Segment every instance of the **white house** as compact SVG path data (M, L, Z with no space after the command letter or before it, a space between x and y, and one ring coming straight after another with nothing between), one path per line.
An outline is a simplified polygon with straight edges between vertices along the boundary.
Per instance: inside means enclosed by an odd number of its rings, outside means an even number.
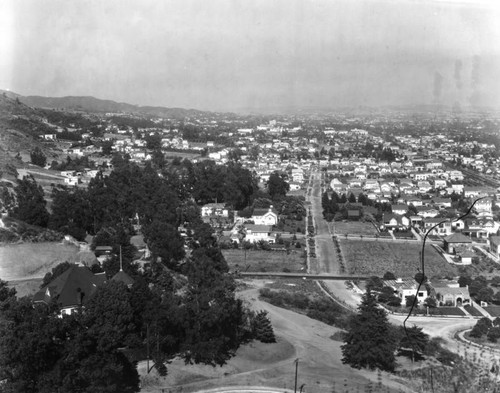
M412 278L410 279L405 279L399 278L395 280L384 280L384 286L392 287L396 295L401 299L403 304L404 304L408 297L413 296L417 296L418 303L424 302L428 295L426 288L422 285L417 295L416 291L418 286L418 284L416 280Z
M278 221L278 217L277 212L273 210L273 206L270 206L269 209L263 209L259 208L255 209L250 219L254 222L255 225L276 225Z
M211 203L205 205L201 207L201 216L204 217L215 216L224 217L228 217L229 215L229 210L226 208L224 203Z
M254 243L261 241L265 241L270 243L274 243L275 239L271 234L272 230L272 225L254 225L248 224L245 226L246 230L245 240Z

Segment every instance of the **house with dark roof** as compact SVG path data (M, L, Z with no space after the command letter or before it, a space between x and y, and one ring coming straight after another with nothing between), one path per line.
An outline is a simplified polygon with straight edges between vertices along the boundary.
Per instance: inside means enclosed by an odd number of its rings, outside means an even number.
M121 267L119 271L111 278L111 281L116 281L124 283L129 289L132 285L133 285L134 281L126 272L125 273Z
M59 305L61 314L70 314L75 310L85 305L94 294L99 286L106 281L104 273L94 274L85 266L73 265L65 271L39 290L33 297L33 302L40 304L48 304L55 302Z
M472 242L470 238L467 237L460 233L454 233L444 238L444 247L445 251L451 254L459 253L464 251L469 250Z
M403 215L408 211L408 205L404 204L396 204L392 205L392 211L394 214Z

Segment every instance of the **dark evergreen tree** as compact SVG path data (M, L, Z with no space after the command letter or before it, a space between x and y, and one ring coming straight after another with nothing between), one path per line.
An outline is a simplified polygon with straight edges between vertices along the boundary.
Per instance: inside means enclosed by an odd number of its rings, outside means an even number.
M395 367L395 356L396 342L392 333L391 325L389 324L385 310L378 307L375 297L369 290L363 296L362 302L358 308L358 313L350 319L345 342L341 347L343 355L342 362L356 368L366 368L373 369L377 368L387 371L393 371Z
M264 343L272 343L276 342L276 340L271 322L267 315L267 311L262 310L258 312L255 316L252 321L252 325L253 337L258 340Z
M429 335L425 334L420 327L414 325L414 326L404 329L404 327L400 325L399 337L400 335L399 348L402 349L412 350L412 359L414 360L416 354L423 354L429 342Z

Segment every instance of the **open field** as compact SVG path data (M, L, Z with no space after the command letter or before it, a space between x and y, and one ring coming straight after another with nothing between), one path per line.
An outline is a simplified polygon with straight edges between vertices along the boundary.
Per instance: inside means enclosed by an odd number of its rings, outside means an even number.
M413 277L420 269L420 259L421 243L410 243L378 241L369 241L345 239L340 237L338 238L345 261L346 266L350 274L371 275L383 276L384 273L388 271L393 273L398 277ZM456 267L448 264L442 256L432 247L426 247L425 256L425 273L429 278L438 277L456 276L458 273Z
M78 253L79 249L75 246L61 243L50 242L48 243L27 243L12 245L6 245L0 246L0 279L7 281L29 279L42 277L54 267L58 264L65 261L73 260L74 256Z
M237 249L221 250L232 272L236 270L242 272L246 271L251 272L283 272L283 269L287 269L291 272L301 272L305 262L303 249L291 250L289 254L282 251L242 250Z
M378 233L375 227L370 222L352 221L348 221L344 222L340 221L333 223L334 229L334 233L338 235L350 234L353 235L375 236Z

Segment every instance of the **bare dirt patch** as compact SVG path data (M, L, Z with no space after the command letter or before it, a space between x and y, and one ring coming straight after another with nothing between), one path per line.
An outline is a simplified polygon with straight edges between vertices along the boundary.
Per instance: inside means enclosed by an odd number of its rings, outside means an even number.
M354 221L347 221L345 222L339 221L333 223L334 231L335 234L342 235L348 234L352 235L356 235L377 236L378 232L372 223L368 222Z
M8 281L8 286L16 289L16 293L17 297L21 297L33 295L38 291L42 282L42 278L33 278L35 279L18 280L12 281Z
M8 281L37 278L41 278L49 271L58 264L62 262L72 260L79 250L76 246L61 243L50 242L46 243L28 243L0 246L0 279Z
M299 272L303 271L305 261L303 249L291 250L289 253L282 251L244 250L238 249L221 250L232 272L236 270L243 272L281 272L285 271L294 272Z

